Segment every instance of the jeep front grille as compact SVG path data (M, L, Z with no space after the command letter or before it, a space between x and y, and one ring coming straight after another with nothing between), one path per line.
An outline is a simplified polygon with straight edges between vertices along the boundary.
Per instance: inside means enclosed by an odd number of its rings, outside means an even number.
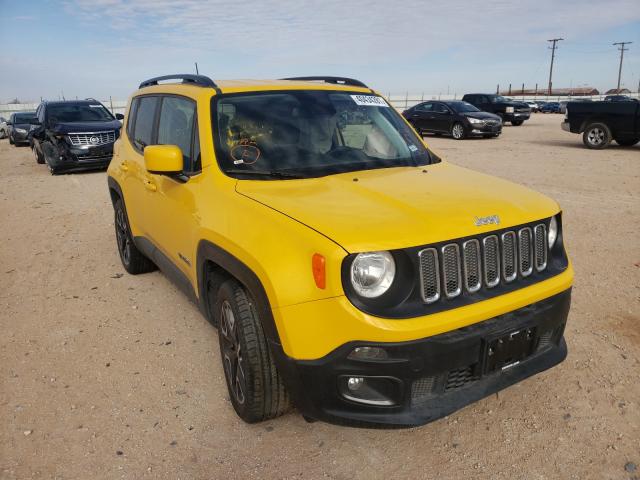
M478 238L467 239L463 243L451 242L439 248L426 248L419 251L421 297L424 302L430 304L442 299L452 299L461 295L475 293L483 288L493 288L500 284L507 284L530 276L534 271L541 272L546 269L548 252L546 226L542 224L538 224L533 227L525 227L504 232L500 236L493 234Z
M115 142L116 138L115 131L104 131L102 132L95 132L73 133L68 134L69 140L73 146L95 146L107 144Z

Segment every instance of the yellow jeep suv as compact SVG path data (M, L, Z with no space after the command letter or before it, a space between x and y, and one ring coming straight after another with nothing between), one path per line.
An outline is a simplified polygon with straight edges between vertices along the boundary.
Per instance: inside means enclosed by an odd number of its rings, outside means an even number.
M561 362L567 353L563 335L569 308L573 272L563 244L560 209L556 202L526 188L441 161L388 102L357 79L331 77L307 77L278 80L216 82L201 75L173 75L146 80L130 98L123 129L108 170L108 184L114 208L117 245L124 268L133 275L159 268L198 304L204 316L218 327L221 358L233 408L244 421L253 422L275 417L294 405L307 419L346 424L412 426L427 423Z

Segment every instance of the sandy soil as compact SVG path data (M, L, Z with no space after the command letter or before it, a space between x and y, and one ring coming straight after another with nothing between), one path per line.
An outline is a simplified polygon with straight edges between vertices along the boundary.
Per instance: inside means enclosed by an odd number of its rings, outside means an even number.
M220 363L216 331L160 272L136 277L125 274L117 255L105 172L53 177L32 159L30 149L13 147L0 140L0 263L0 479L299 478L366 479L425 478L548 479L640 479L640 162L640 146L593 151L583 148L579 137L560 131L560 115L539 115L521 127L506 127L501 139L456 141L446 138L427 138L434 148L450 161L524 184L558 199L565 211L565 236L576 271L573 305L566 334L570 351L568 359L558 367L424 427L397 431L360 430L304 421L297 412L257 425L246 425L237 418L229 402Z

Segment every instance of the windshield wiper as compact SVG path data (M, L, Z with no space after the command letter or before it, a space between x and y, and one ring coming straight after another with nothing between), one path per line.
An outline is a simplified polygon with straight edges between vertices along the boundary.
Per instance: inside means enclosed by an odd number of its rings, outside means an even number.
M226 169L224 173L234 174L253 175L284 179L288 178L291 179L295 179L308 178L300 174L288 172L279 171L275 170L271 171L253 170L230 169Z

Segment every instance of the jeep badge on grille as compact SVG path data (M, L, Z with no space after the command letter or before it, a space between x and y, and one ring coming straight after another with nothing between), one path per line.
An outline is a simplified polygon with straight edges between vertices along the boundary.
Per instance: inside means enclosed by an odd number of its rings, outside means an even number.
M491 216L480 217L476 217L474 218L474 222L475 226L481 226L488 225L492 224L499 225L500 221L500 219L498 215L489 215Z

